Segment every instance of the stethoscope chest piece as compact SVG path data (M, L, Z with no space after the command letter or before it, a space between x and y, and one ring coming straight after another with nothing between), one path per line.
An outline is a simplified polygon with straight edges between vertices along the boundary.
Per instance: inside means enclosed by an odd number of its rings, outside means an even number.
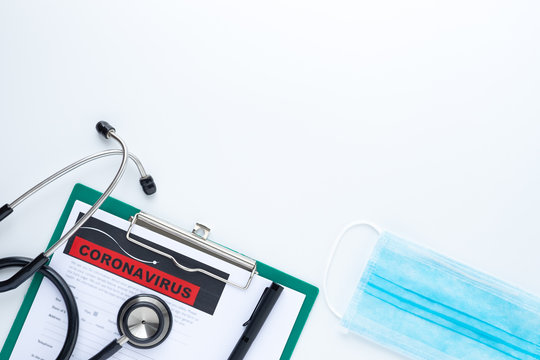
M172 327L172 315L170 309L166 303L158 297L150 294L142 294L131 297L121 307L118 314L117 322L118 330L121 336L120 338L111 342L98 353L89 360L103 360L109 358L122 348L125 342L137 348L149 348L154 347L162 343L168 336Z
M158 345L164 341L168 336L172 327L172 314L167 304L157 296L146 294L142 294L134 296L126 301L121 307L118 316L117 322L119 333L126 338L127 342L131 345L138 348L150 348Z

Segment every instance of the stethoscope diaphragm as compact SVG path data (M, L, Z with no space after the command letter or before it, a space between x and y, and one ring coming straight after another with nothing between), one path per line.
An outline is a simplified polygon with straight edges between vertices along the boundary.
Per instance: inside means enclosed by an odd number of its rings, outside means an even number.
M168 306L163 300L156 296L148 294L142 294L134 296L126 301L121 307L118 314L117 324L119 332L122 336L127 338L127 342L131 345L138 348L150 348L158 345L164 341L169 334L172 327L172 315Z
M90 360L102 360L107 359L119 350L126 343L137 348L152 348L162 343L168 336L172 328L172 314L168 305L161 299L155 295L147 294L140 294L130 298L120 307L117 320L118 330L121 336L120 338L111 342Z

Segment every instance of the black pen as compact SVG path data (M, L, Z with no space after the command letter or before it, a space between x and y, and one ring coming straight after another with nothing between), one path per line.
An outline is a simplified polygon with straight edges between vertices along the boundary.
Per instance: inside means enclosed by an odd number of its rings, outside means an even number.
M263 293L249 320L242 325L246 327L242 335L227 360L240 360L244 358L255 338L261 329L264 323L268 317L283 290L283 287L273 282L270 287L265 288Z

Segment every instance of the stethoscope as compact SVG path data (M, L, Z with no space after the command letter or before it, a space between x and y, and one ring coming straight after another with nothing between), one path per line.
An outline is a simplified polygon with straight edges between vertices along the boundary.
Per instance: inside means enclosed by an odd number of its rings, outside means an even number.
M0 269L15 267L22 268L7 280L0 281L0 293L15 289L38 272L51 281L59 291L64 301L68 318L68 325L66 338L58 356L56 360L68 360L73 351L77 340L79 325L79 320L77 304L69 286L59 274L46 264L54 253L70 239L100 207L113 191L124 174L128 159L133 160L136 165L141 176L139 180L144 192L148 195L155 193L156 186L152 177L147 174L139 159L128 151L126 144L116 133L115 129L105 121L97 122L96 130L107 139L112 138L120 144L121 149L106 150L83 158L71 164L50 176L26 192L10 204L6 204L0 208L0 221L10 215L15 207L44 187L62 176L83 165L97 159L113 155L122 155L121 164L115 176L108 187L90 209L57 241L44 252L33 259L22 257L11 257L0 259ZM122 336L108 345L91 359L105 359L120 349L126 342L136 347L143 348L156 346L166 339L172 325L172 317L169 309L165 302L153 295L138 295L124 302L119 312L117 323L119 332Z

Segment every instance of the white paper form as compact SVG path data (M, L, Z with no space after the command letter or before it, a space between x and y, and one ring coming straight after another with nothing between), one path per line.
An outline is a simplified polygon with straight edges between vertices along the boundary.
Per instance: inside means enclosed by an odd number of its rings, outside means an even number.
M83 261L64 252L66 245L52 256L51 266L62 275L72 289L78 303L80 322L79 338L72 359L88 359L114 339L119 337L116 324L117 313L121 305L131 296L142 293L154 294L166 301L173 314L173 327L170 335L164 343L152 349L137 349L127 345L111 358L117 360L140 359L148 360L169 359L226 359L245 329L241 326L250 316L265 288L271 284L269 280L256 275L247 291L228 285L224 287L215 307L210 306L204 311L162 294L165 280L151 282L163 286L156 291ZM33 359L54 360L64 341L67 328L65 307L59 293L47 280L43 280L12 353L12 359ZM245 359L279 359L304 300L304 294L285 288ZM241 282L246 281L250 273L226 262L136 225L133 230L133 234L171 250L228 273L230 281ZM100 210L92 217L124 231L129 227L129 222ZM77 200L67 222L65 231L73 225L79 216L91 207ZM153 258L138 259L143 264L152 264ZM110 241L119 240L112 237ZM72 250L76 247L73 241ZM153 276L145 275L147 279Z

